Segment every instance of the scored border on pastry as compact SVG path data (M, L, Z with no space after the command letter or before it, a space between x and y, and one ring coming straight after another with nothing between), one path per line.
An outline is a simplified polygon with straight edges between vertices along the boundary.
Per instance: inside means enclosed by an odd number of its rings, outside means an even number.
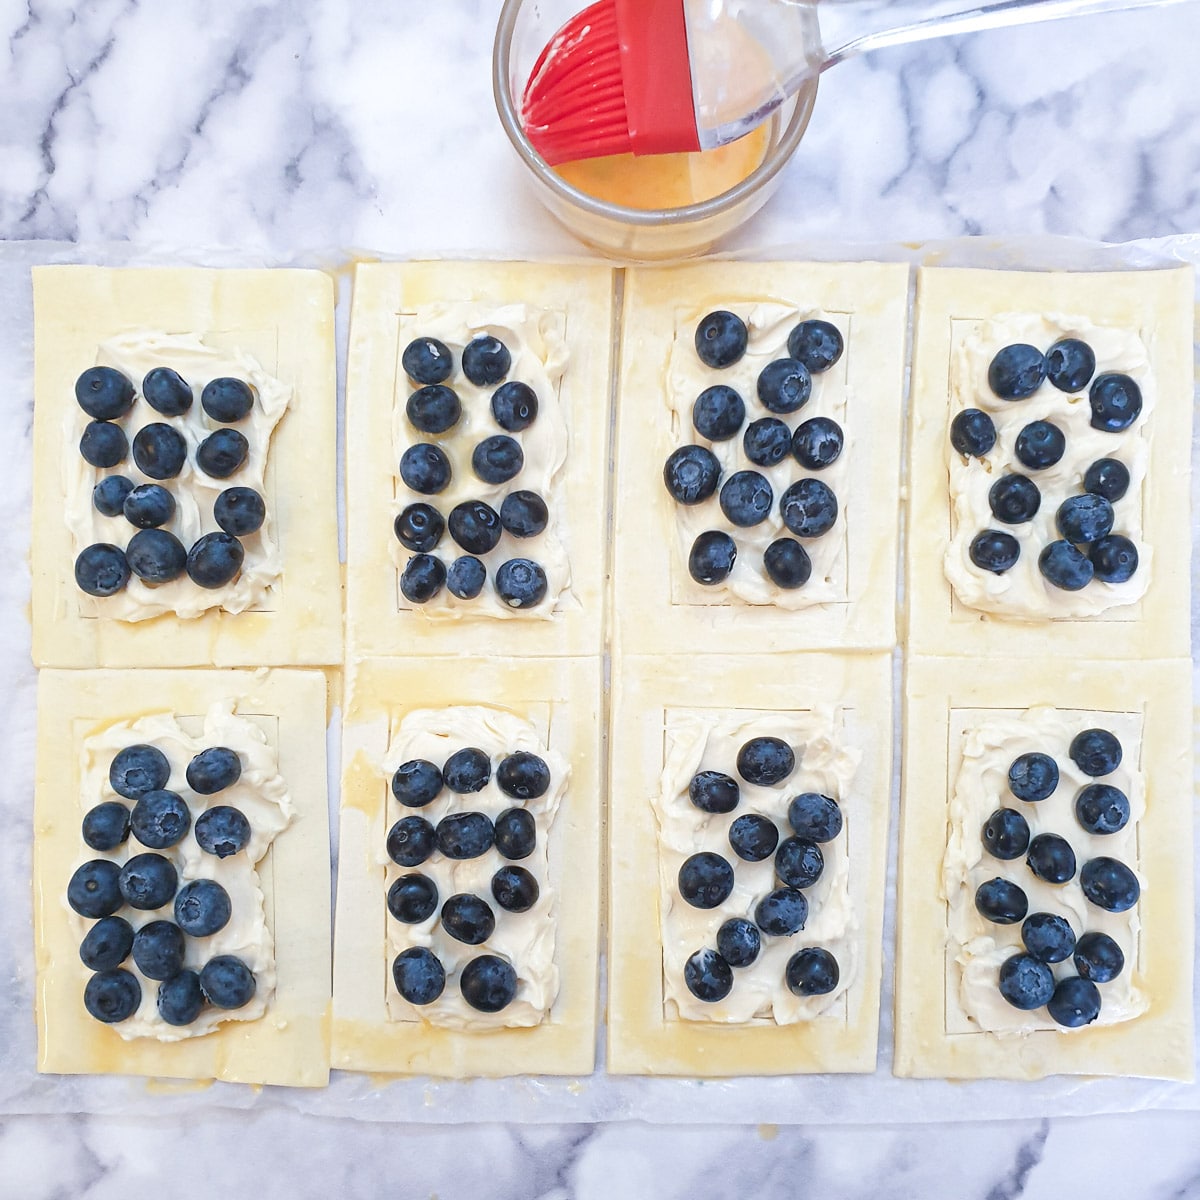
M589 658L517 660L494 658L457 664L450 670L442 660L367 660L356 665L347 682L342 745L343 766L334 962L333 1065L343 1070L455 1077L591 1073L595 1056L600 886L599 660ZM545 746L570 764L568 785L550 830L548 870L555 897L557 996L545 1020L529 1027L461 1030L389 1017L388 998L393 961L387 932L386 841L395 803L383 758L407 713L464 706L488 706L531 722Z
M1107 654L1120 658L1165 657L1188 653L1190 620L1189 595L1190 530L1178 516L1188 508L1192 414L1193 271L1187 268L1135 272L1095 273L1016 272L925 267L918 272L913 373L906 562L908 644L913 653L935 655L1036 655L1046 652L1050 635L1054 654L1089 656L1102 641ZM1091 615L1020 621L982 612L965 605L949 584L944 565L954 523L948 478L950 419L959 406L951 394L956 360L965 340L987 320L1010 314L1041 314L1068 329L1081 319L1104 329L1126 331L1145 345L1157 396L1146 418L1147 468L1141 496L1141 531L1152 553L1148 591L1140 600Z
M1128 1075L1190 1080L1193 1074L1192 952L1193 942L1191 704L1190 663L1178 660L1119 663L1064 659L1051 667L1043 660L979 660L915 658L907 673L898 903L895 1074L902 1076L957 1078L1038 1078L1053 1074ZM1145 882L1136 906L1141 927L1135 954L1125 962L1133 986L1149 998L1149 1010L1124 1022L1073 1029L1038 1029L1011 1035L955 1031L970 1023L955 988L948 956L950 908L944 896L943 865L965 728L977 725L981 709L1009 716L1042 705L1094 717L1093 726L1105 728L1105 714L1132 714L1143 730L1137 753L1146 804L1136 829L1137 873Z
M530 656L599 653L602 623L609 389L613 317L612 270L602 267L520 263L411 262L359 264L355 272L347 379L347 641L350 654L361 657L421 654L491 654L497 649ZM537 605L519 612L473 612L472 606L491 599L493 561L483 586L489 595L456 602L453 611L430 613L403 597L397 550L406 558L393 529L393 520L409 500L438 504L438 495L411 494L399 478L399 454L393 430L413 431L404 419L405 404L413 389L400 360L411 340L428 335L419 315L441 305L464 311L465 328L487 328L494 317L521 306L528 322L550 321L553 342L565 349L566 361L553 392L559 419L565 424L566 449L563 466L552 474L558 502L545 535L512 540L512 552L535 560L546 537L552 537L566 555L559 574L570 581L557 599L547 593L548 615ZM468 421L477 433L499 435L501 427L468 410ZM450 433L451 458L464 467L468 459L453 448L455 435ZM445 382L454 385L461 349L450 346L456 373ZM510 481L513 488L522 489L522 471ZM431 605L447 603L445 586ZM452 544L447 530L438 553ZM405 444L424 439L415 433Z
M738 659L710 656L618 657L614 662L610 759L610 818L608 1070L616 1074L657 1074L708 1077L826 1072L871 1072L876 1064L892 740L877 733L891 728L891 656L791 655ZM849 856L849 895L857 930L857 977L833 1010L815 1018L782 1024L763 1019L735 1025L666 1018L657 824L653 804L662 787L667 752L665 732L670 711L681 709L722 718L742 711L748 716L804 714L821 705L835 708L848 745L860 754L849 796L841 798Z
M329 835L325 761L326 681L322 673L305 671L44 671L39 677L37 778L34 813L34 924L37 965L38 1070L46 1073L121 1074L318 1087L327 1084L329 1065L330 958ZM82 1000L86 976L65 898L72 872L87 848L80 837L82 742L118 722L161 712L199 720L218 701L235 701L237 715L273 719L262 723L275 750L296 814L257 867L274 944L276 991L265 1014L253 1022L229 1021L209 1033L173 1043L143 1037L128 1041L87 1013Z
M34 498L32 557L33 659L37 666L96 667L323 665L341 662L341 612L337 548L335 363L332 280L321 272L305 270L111 268L51 266L34 268L35 337ZM266 498L282 560L281 574L260 606L236 614L213 608L190 620L167 614L132 622L103 616L103 598L94 602L101 616L85 615L73 571L75 555L63 514L63 456L79 454L77 446L64 444L67 411L75 407L74 380L96 362L97 346L116 335L139 329L192 334L214 346L245 351L294 391L290 403L271 438L266 475Z
M614 490L614 642L627 655L685 650L751 653L777 650L882 649L895 643L895 578L908 273L904 264L728 263L628 270L626 277L617 419L617 475ZM759 304L793 314L792 325L809 318L826 318L839 328L845 351L830 373L845 404L846 495L840 496L837 521L825 536L844 538L830 582L838 598L794 610L711 593L693 580L678 543L677 513L682 510L664 486L664 465L675 450L700 438L671 410L669 367L676 339L691 343L697 321L711 310L730 310L745 320ZM742 399L753 417L767 415L752 393ZM701 502L725 528L715 496ZM706 373L705 384L722 383L720 369ZM814 394L830 384L814 373Z

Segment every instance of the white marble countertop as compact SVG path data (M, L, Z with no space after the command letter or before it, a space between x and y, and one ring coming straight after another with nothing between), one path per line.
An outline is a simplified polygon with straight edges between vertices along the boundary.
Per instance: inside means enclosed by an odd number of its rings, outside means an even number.
M253 4L214 0L0 0L0 239L123 240L162 249L225 246L247 255L318 260L333 249L404 255L472 253L525 256L579 252L536 208L492 112L489 49L499 0L265 0ZM0 1195L128 1198L169 1183L172 1192L293 1197L312 1194L477 1197L921 1196L1025 1198L1078 1194L1148 1198L1200 1195L1200 1114L1179 1112L1048 1120L922 1125L834 1126L393 1126L267 1110L169 1118L11 1116L0 1122ZM907 48L840 66L825 78L810 128L777 196L729 248L755 252L812 238L867 242L1052 232L1108 242L1200 230L1200 90L1195 85L1200 3Z

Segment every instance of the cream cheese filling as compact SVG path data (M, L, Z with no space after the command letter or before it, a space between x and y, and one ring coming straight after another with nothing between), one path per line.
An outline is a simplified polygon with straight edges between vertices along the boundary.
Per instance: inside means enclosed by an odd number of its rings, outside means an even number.
M176 502L175 516L162 528L175 535L188 550L201 535L219 530L212 507L220 493L231 486L251 487L264 496L268 510L261 530L242 539L246 557L239 575L219 589L198 587L185 573L170 582L151 586L132 574L125 588L111 597L94 597L78 591L81 610L84 614L135 622L166 613L192 619L216 607L235 614L263 604L281 572L281 557L274 530L275 515L264 485L271 434L292 400L292 388L265 372L258 362L242 350L211 347L195 335L143 330L119 335L100 344L95 364L115 368L129 378L137 394L132 410L118 421L131 446L125 460L114 468L100 469L89 465L78 452L78 441L90 419L75 403L70 405L65 427L63 473L66 521L76 555L90 544L111 543L124 549L137 530L122 516L104 517L92 504L92 488L108 474L122 474L139 484L156 483L171 492ZM249 444L247 463L227 479L213 479L196 467L196 449L211 432L224 426L208 417L200 403L200 394L208 381L229 375L250 383L257 393L250 415L230 427L244 434ZM160 421L179 430L187 444L187 458L179 476L157 481L137 470L132 451L133 437L142 427ZM168 417L152 409L140 395L144 375L157 366L176 370L193 390L193 406L182 416Z
M388 827L403 816L419 815L435 826L450 813L481 812L493 820L506 809L522 807L534 817L536 842L531 855L512 864L526 868L537 880L540 898L524 913L507 912L496 903L491 892L492 875L507 862L494 847L475 859L450 860L437 851L419 867L398 867L380 846L377 861L387 869L382 905L394 880L416 872L433 880L438 890L437 908L424 923L408 925L387 914L387 1007L390 1020L423 1022L460 1031L537 1026L546 1019L558 993L560 973L555 960L557 929L555 894L550 885L549 841L554 820L568 788L569 765L559 754L547 748L531 722L511 713L483 706L464 706L433 710L417 710L405 716L391 738L383 764L387 786L400 763L424 758L441 768L452 753L469 746L482 750L491 759L492 775L482 791L460 797L446 788L424 808L406 808L388 794ZM516 998L497 1014L482 1013L465 1002L459 987L459 975L465 964L485 953L505 958L517 973ZM439 958L447 974L442 997L427 1006L413 1006L396 991L391 966L397 954L411 947L427 947ZM441 906L452 894L469 893L486 900L495 917L495 931L483 944L471 947L445 934L440 921ZM545 760L552 782L542 797L522 802L503 793L494 772L504 757L516 751L530 751Z
M257 869L276 837L291 823L295 810L278 768L278 757L259 724L235 714L232 700L211 705L196 736L187 733L174 713L163 713L117 723L82 742L80 817L98 803L115 800L131 808L135 802L118 795L109 784L109 768L116 754L128 745L149 744L167 756L171 770L167 788L180 794L190 809L193 827L175 847L155 851L175 864L181 886L194 879L216 880L230 896L232 911L228 924L210 937L186 937L185 968L198 971L213 957L230 954L240 958L255 975L256 989L251 1001L240 1009L225 1010L206 1004L193 1024L177 1028L161 1020L156 1005L158 983L140 974L131 955L121 966L137 978L142 990L141 1005L131 1017L112 1026L125 1040L149 1036L165 1043L207 1034L227 1020L245 1021L259 1019L269 1007L276 986L273 936L265 918L263 889ZM232 805L245 815L252 831L249 843L236 854L221 858L201 850L194 836L194 822L208 807ZM225 746L238 754L243 770L236 783L210 796L197 795L186 784L187 765L203 748ZM120 863L147 851L131 834L126 842L111 852L94 851L81 843L80 863L101 857ZM136 929L154 920L174 921L172 901L155 911L140 911L125 904L117 913ZM80 942L94 923L71 911L72 929ZM81 964L80 1003L87 971Z
M982 459L958 455L947 438L945 448L953 516L952 535L944 560L945 572L958 600L970 608L1024 620L1088 617L1137 602L1145 593L1150 581L1153 552L1143 538L1143 489L1149 456L1146 431L1158 395L1145 344L1135 332L1092 324L1084 318L1058 314L1007 314L982 323L977 331L958 343L952 355L950 375L950 417L967 408L980 408L992 418L998 435L995 447ZM1083 494L1083 475L1093 462L1105 457L1119 459L1131 472L1127 495L1114 503L1114 532L1132 539L1139 553L1139 569L1123 584L1094 580L1078 592L1065 591L1047 582L1037 566L1041 548L1061 537L1055 529L1055 511L1068 496ZM1091 428L1087 387L1076 393L1064 393L1047 381L1027 400L1007 401L994 396L987 382L989 364L1000 349L1014 343L1029 343L1044 352L1067 336L1085 341L1096 354L1096 375L1113 371L1127 374L1138 383L1143 399L1142 413L1130 429L1114 434ZM1013 526L997 521L987 499L992 484L1008 473L1024 474L1035 482L1043 498L1033 520ZM1036 420L1050 420L1066 434L1064 457L1050 469L1030 470L1015 457L1016 438L1025 425ZM1010 570L998 575L975 566L968 557L971 540L986 528L1010 533L1020 543L1020 558Z
M820 846L825 867L815 886L804 890L810 906L805 929L785 938L763 935L760 953L750 966L733 969L733 990L715 1004L697 1000L684 983L684 964L698 949L715 948L718 928L733 916L752 920L756 903L780 885L774 874L774 855L757 864L740 859L729 845L728 829L736 817L756 812L773 820L783 839L793 834L786 818L790 799L803 792L818 792L839 801L844 817L860 755L843 744L841 716L836 709L822 705L809 712L763 715L736 713L725 716L689 711L668 712L666 728L666 754L659 793L653 800L659 835L660 903L663 956L664 1010L667 1019L739 1024L755 1021L782 1025L810 1019L832 1009L856 977L858 920L850 901L847 838L855 835L848 820L837 838ZM701 851L718 852L734 869L735 885L729 898L715 910L693 908L680 897L677 877L684 860ZM793 748L797 765L789 778L772 787L749 785L736 774L738 749L751 738L778 736ZM825 996L795 996L785 984L786 963L800 948L822 946L837 959L840 975L837 987ZM738 780L741 798L736 810L727 814L709 814L693 806L687 793L693 776L701 770L718 770Z
M1090 858L1109 855L1137 871L1137 824L1144 813L1144 785L1138 766L1141 736L1139 715L1067 712L1037 706L1019 714L966 714L961 761L950 804L950 834L942 870L942 897L948 903L950 950L958 975L950 986L972 1027L1007 1037L1039 1030L1071 1031L1054 1022L1043 1007L1026 1013L1010 1005L998 991L998 970L1007 957L1024 951L1020 923L999 926L980 915L973 902L979 884L998 876L1019 884L1029 899L1029 913L1048 912L1066 918L1077 938L1088 932L1102 932L1115 939L1125 957L1125 968L1114 981L1098 985L1102 1006L1095 1025L1109 1025L1133 1019L1148 1009L1149 999L1134 984L1141 924L1137 905L1123 913L1109 913L1085 900L1077 873ZM1028 823L1031 838L1048 831L1065 837L1076 854L1076 877L1060 886L1035 878L1023 856L1008 862L993 858L982 845L981 832L990 814L1002 806L1018 810ZM1132 813L1125 829L1110 835L1091 835L1080 826L1073 811L1078 791L1092 783L1110 783L1126 793ZM1008 786L1008 768L1019 755L1036 751L1051 755L1059 767L1060 782L1048 799L1032 804L1015 799ZM1074 736L1087 728L1103 728L1118 736L1124 755L1117 772L1097 780L1083 774L1067 753ZM1051 967L1057 981L1077 973L1072 958Z

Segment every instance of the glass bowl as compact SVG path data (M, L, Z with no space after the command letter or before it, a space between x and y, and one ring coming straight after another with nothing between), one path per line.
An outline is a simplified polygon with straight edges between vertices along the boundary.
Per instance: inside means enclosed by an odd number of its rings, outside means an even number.
M535 194L551 215L584 243L610 257L631 261L658 261L699 255L750 219L778 187L782 168L795 150L808 125L817 92L816 82L785 104L767 123L765 153L758 166L731 188L710 199L677 207L654 209L631 208L598 199L566 182L537 154L521 126L519 108L524 89L537 56L559 28L585 4L586 0L504 0L496 34L493 56L493 89L502 126L530 176Z

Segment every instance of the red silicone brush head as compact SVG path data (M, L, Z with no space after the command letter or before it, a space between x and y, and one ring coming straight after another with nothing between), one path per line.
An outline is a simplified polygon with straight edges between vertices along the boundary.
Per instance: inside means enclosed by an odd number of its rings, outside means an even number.
M637 154L666 153L699 149L682 0L599 0L564 24L535 62L522 102L523 128L537 152L552 166L566 161L630 152Z

